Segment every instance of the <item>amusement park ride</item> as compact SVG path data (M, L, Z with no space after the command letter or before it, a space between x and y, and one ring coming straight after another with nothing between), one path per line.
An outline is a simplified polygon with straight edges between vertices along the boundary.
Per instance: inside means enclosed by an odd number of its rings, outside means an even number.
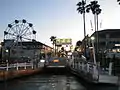
M7 55L7 58L10 58L8 59L13 58L11 59L17 58L17 59L24 56L25 55L24 52L25 50L22 49L26 46L22 45L26 42L32 42L32 43L36 42L36 32L33 27L33 24L32 23L28 23L25 19L21 20L16 20L10 24L9 23L5 31L4 32L4 42L3 42L4 44L2 50L3 48L2 58L5 59ZM33 53L35 53L35 50L32 50Z

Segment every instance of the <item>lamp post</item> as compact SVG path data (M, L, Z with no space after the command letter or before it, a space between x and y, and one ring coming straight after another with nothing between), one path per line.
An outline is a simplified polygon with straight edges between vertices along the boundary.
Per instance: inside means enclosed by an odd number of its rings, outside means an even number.
M95 37L91 37L92 44L93 50L93 56L94 64L96 64L96 59L95 48L94 43Z
M8 62L9 56L9 50L7 49L5 50L6 54L6 58L7 56L6 62Z

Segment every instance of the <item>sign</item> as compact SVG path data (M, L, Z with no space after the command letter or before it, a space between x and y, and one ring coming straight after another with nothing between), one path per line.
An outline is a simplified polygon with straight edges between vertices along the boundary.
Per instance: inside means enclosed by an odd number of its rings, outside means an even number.
M55 60L52 62L59 62L59 60Z
M68 38L63 38L65 39L56 39L56 45L61 45L72 44L72 39Z

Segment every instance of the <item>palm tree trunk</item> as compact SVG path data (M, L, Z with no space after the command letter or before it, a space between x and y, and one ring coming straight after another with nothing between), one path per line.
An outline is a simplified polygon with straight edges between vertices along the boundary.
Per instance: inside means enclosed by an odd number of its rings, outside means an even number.
M97 27L97 51L98 49L97 54L99 50L99 36L98 29L99 31L98 24L98 15L96 15Z
M96 14L94 14L94 22L95 34L95 51L98 51L97 50L97 37L96 30L97 32L96 27ZM96 52L96 53L97 53L98 52Z
M54 55L54 51L55 53L54 49L55 51L54 46L54 41L53 44L53 57Z
M84 11L83 16L84 28L84 38L85 40L84 41L85 45L84 43L84 48L85 58L86 56L86 37L85 39L86 36L86 27L85 22L86 24L85 19L85 13Z
M56 55L56 41L55 43L55 57Z
M98 27L97 23L98 25L97 14L94 14L94 18L95 30L95 52L96 60L98 60Z

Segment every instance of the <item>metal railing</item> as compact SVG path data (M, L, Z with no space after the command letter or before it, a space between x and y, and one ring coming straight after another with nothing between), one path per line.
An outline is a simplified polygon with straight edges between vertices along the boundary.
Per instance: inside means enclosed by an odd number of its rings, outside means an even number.
M71 64L72 68L78 71L78 72L82 71L82 74L87 75L88 73L92 75L93 79L99 80L97 79L99 79L99 75L105 74L108 75L112 75L113 69L112 70L113 64L111 61L109 64L108 70L102 70L101 66L100 68L100 63L95 64L92 62L83 61L80 59L76 60L73 60ZM77 61L79 62L74 62Z

